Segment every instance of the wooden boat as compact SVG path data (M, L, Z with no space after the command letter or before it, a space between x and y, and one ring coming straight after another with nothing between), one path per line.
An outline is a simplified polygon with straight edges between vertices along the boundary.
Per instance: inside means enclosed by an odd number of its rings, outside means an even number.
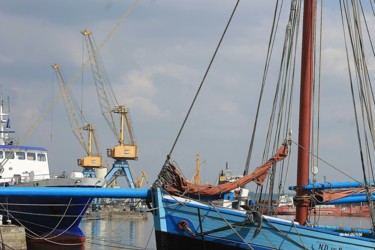
M232 182L216 186L212 185L196 185L188 182L172 159L174 144L158 177L153 186L151 197L153 215L155 224L156 241L158 250L181 249L308 249L375 249L375 220L372 203L374 197L371 189L373 181L369 180L375 175L364 175L364 183L357 183L357 188L362 188L365 192L360 195L346 193L340 195L335 202L331 199L319 200L315 197L332 197L330 196L315 196L315 191L325 191L315 183L310 184L309 180L312 116L314 65L315 26L317 7L317 0L305 0L303 7L303 22L299 124L298 154L297 171L297 184L291 188L297 192L294 201L296 208L296 219L292 221L264 215L251 204L247 204L237 208L213 205L212 199L226 199L231 190L244 187L248 182L254 182L261 185L269 172L273 171L287 156L292 140L288 136L288 131L278 131L274 135L285 135L284 139L276 137L275 141L283 142L281 147L273 153L271 157L257 168L249 175L245 169L244 177ZM313 199L321 205L348 202L351 198L367 201L372 215L373 228L368 229L358 228L324 227L310 224L308 220L309 210ZM283 54L286 61L294 61L288 56L296 50L293 44L297 40L293 35L298 33L298 18L302 5L302 1L291 1L289 18L286 30L286 35ZM349 21L351 16L358 18L359 1L352 1L351 9L346 2L340 1L343 13L347 14L348 26L358 30L351 31L360 34L359 25L355 18L353 26ZM355 45L361 44L361 36L357 35ZM366 119L372 119L372 113L366 112ZM294 65L282 65L293 71ZM285 104L281 100L273 101L281 106ZM283 111L276 111L275 114L284 114ZM366 62L356 57L357 62ZM281 78L289 73L280 73ZM356 77L361 78L361 74L357 72ZM350 42L355 38L351 33ZM362 63L357 69L365 67ZM274 38L271 34L270 45ZM273 20L278 20L276 13ZM370 101L367 105L374 105ZM356 45L355 49L361 51ZM181 134L182 127L177 137ZM366 166L361 168L366 171ZM190 109L184 123L189 115Z

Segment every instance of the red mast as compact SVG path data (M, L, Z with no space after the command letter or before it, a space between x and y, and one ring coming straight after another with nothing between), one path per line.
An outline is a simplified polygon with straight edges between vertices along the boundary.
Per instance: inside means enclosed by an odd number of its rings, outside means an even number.
M316 0L305 0L304 3L303 26L302 51L301 72L300 108L299 121L299 138L297 178L297 194L295 198L296 210L296 221L302 225L306 224L308 209L310 203L307 191L301 190L301 186L308 184L309 170L309 161L311 125L312 103L312 90L314 69L313 65L314 43L315 20L316 8Z

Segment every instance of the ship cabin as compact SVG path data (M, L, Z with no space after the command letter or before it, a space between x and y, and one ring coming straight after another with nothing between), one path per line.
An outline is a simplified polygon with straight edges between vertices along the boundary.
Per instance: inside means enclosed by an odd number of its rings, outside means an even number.
M23 182L33 181L46 179L50 178L49 168L47 154L47 150L41 147L24 146L4 145L0 145L0 183L4 184L7 183L11 185Z

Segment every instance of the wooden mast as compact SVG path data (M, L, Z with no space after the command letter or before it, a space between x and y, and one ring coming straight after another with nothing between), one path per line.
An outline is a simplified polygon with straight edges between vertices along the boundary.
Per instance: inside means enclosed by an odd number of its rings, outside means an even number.
M316 9L316 0L305 0L304 3L303 26L302 49L301 72L300 106L299 121L299 138L297 178L297 194L295 198L296 210L296 221L302 225L306 224L308 213L308 208L310 203L307 191L301 190L301 186L308 184L310 151L311 118L312 110L312 90L314 69L313 66L314 44L315 19Z

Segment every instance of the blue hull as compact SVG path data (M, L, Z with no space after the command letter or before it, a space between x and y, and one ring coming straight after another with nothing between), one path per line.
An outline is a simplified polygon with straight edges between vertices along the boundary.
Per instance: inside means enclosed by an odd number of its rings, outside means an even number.
M298 249L316 249L339 250L350 249L354 250L365 249L375 249L375 239L358 236L350 236L327 230L316 229L309 227L299 225L290 221L264 216L231 209L219 208L214 208L203 203L192 201L186 198L182 198L164 195L159 191L154 193L154 203L158 208L154 215L157 246L157 250L177 249L181 250L186 249Z
M5 223L7 219L11 220L12 224L16 224L25 227L28 243L33 242L52 242L82 244L85 240L85 236L79 227L80 222L91 202L92 198L60 198L38 197L0 197L0 212L3 216L3 222Z

